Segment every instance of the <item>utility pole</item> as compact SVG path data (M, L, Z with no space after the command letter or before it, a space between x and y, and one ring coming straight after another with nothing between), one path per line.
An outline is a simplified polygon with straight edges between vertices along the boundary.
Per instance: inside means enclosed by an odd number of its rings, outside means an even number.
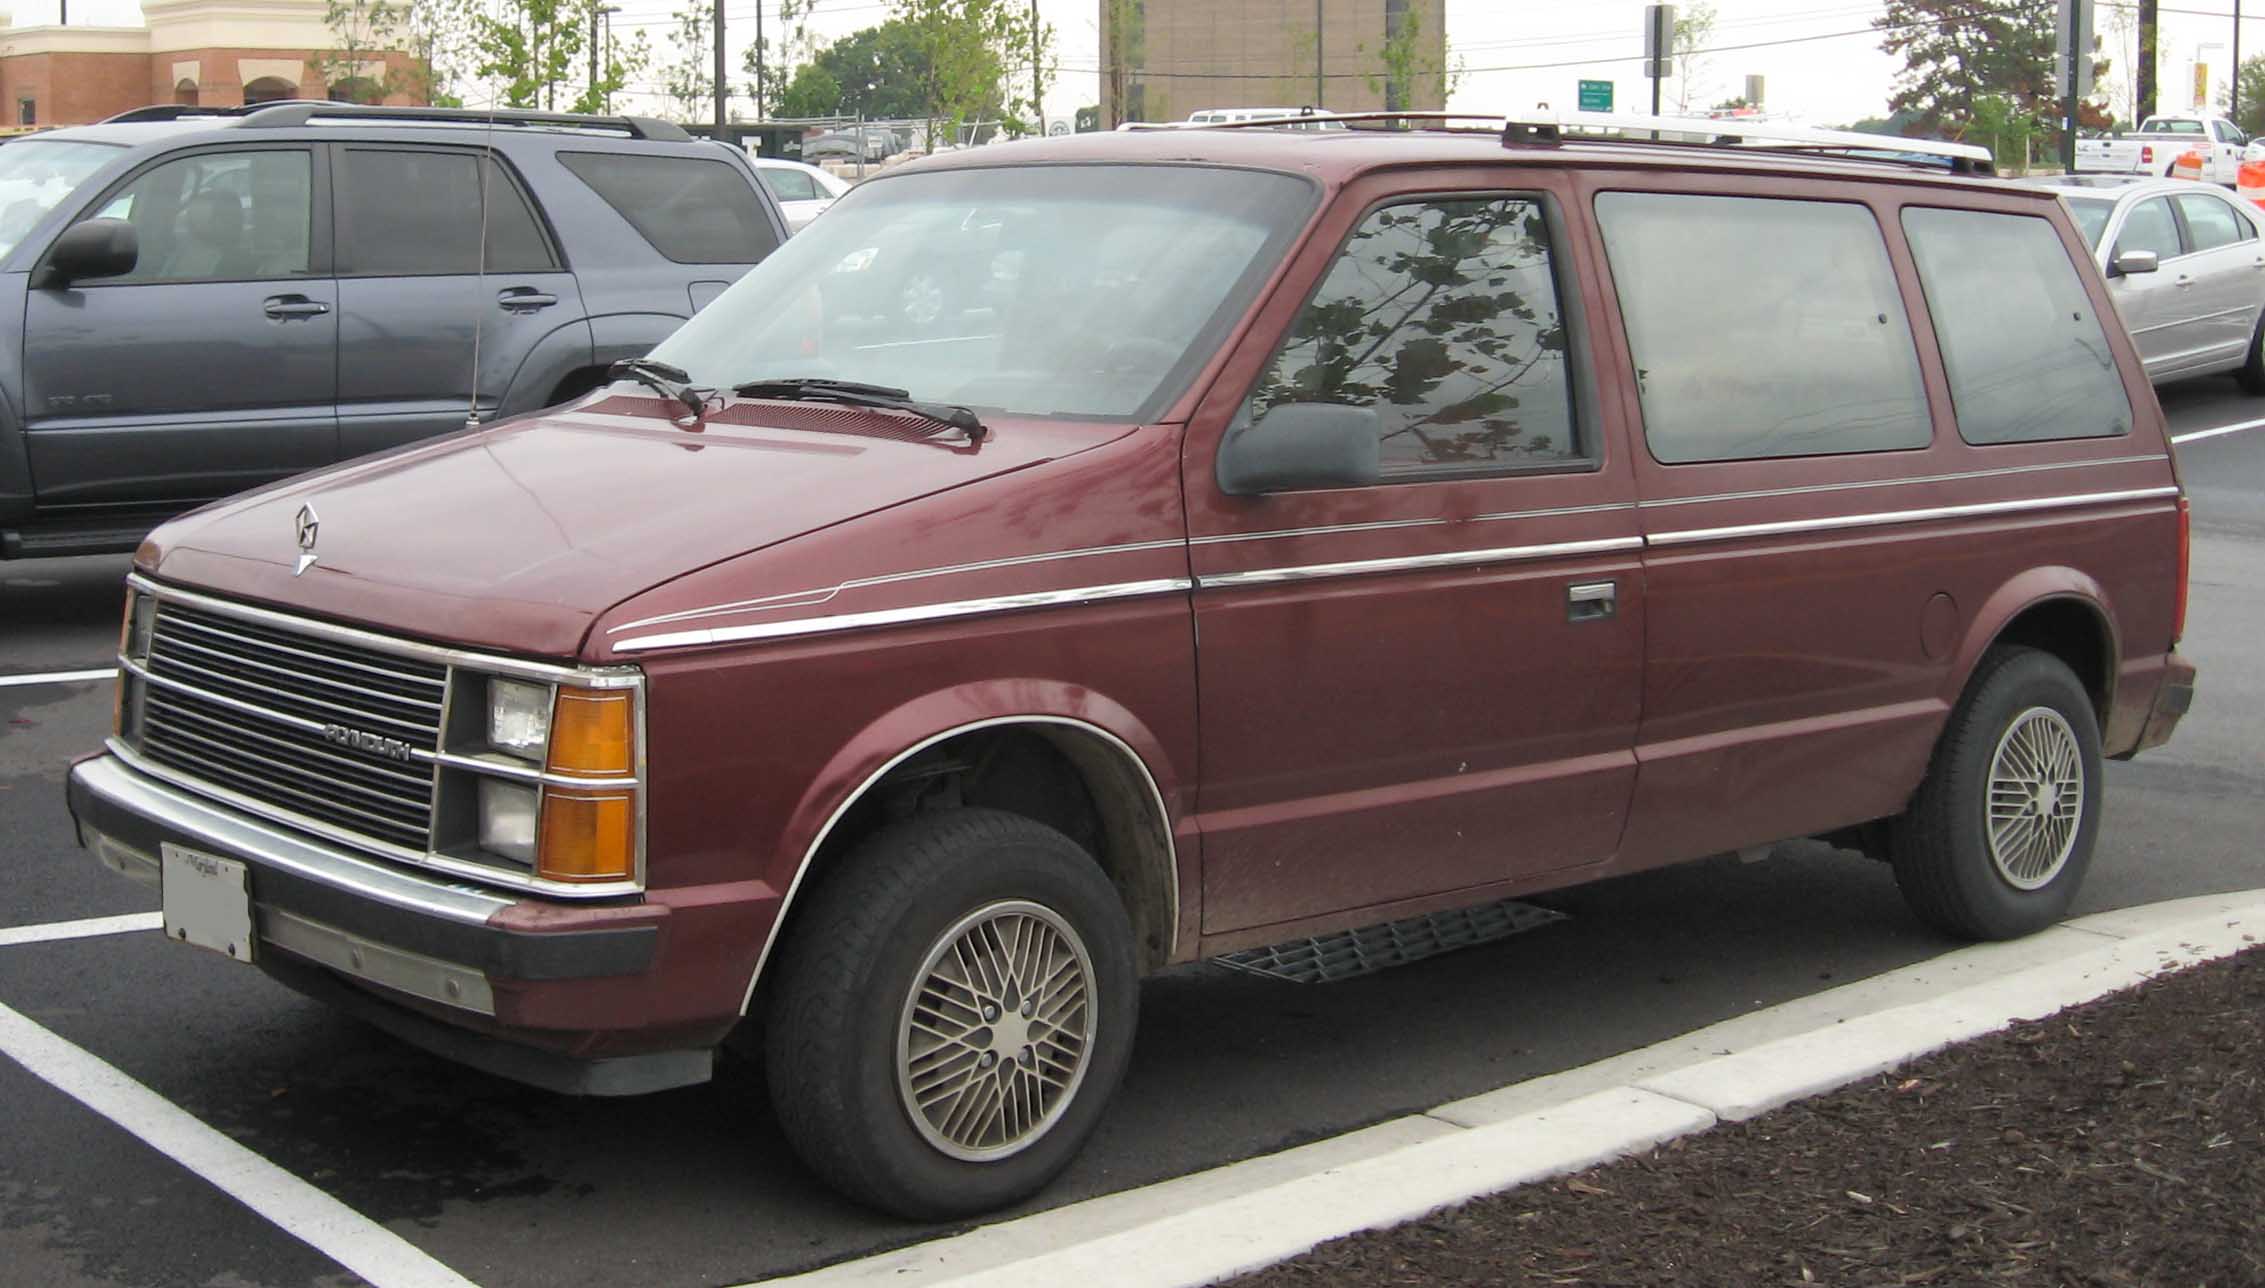
M724 139L727 122L727 109L728 83L726 77L726 20L724 0L714 0L713 8L714 38L713 62L714 66L714 108L713 113L714 137L719 140Z
M1323 110L1325 104L1324 69L1323 0L1315 0L1315 41L1314 110Z
M1032 114L1035 120L1035 132L1042 137L1046 134L1042 105L1041 47L1038 5L1037 0L1031 0L1029 11L1033 84L1032 89Z
M600 37L601 5L595 0L591 0L588 27L589 59L589 73L588 92L591 99L595 100L598 96L600 57L599 47Z
M758 0L755 9L756 24L755 59L755 116L758 121L765 118L767 50L765 40L762 2Z
M1645 73L1651 82L1651 116L1660 115L1663 80L1671 73L1674 54L1676 15L1675 6L1671 4L1647 5L1645 17Z
M2159 0L2138 0L2138 57L2135 71L2136 109L2141 121L2156 114L2157 92L2157 52Z
M2241 66L2240 47L2241 0L2233 0L2233 28L2231 57L2233 66L2233 73L2229 83L2228 118L2236 123L2238 129Z

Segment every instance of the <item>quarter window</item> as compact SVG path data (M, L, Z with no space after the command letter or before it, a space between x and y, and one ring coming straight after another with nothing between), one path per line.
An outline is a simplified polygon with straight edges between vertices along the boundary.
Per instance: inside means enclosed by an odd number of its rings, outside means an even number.
M2246 222L2228 203L2207 194L2187 194L2177 198L2192 244L2191 250L2198 252L2233 244L2253 235Z
M143 283L177 281L256 280L299 277L309 274L312 221L311 158L303 149L196 154L152 167L104 202L96 217L124 218L135 227L140 257L133 273L101 280L105 283Z
M759 175L775 197L781 201L802 200L814 200L820 196L810 176L800 171L763 167L758 170Z
M1500 472L1581 459L1546 216L1538 201L1522 196L1430 200L1388 206L1366 216L1295 323L1253 395L1248 413L1254 418L1280 403L1325 403L1371 407L1380 412L1382 473L1387 480Z
M556 268L556 262L529 206L501 167L489 158L483 177L480 156L468 151L424 151L397 149L351 148L343 150L340 176L341 272L352 275L423 276L537 272ZM480 235L484 223L486 251L483 264Z
M1962 437L1975 444L2114 436L2129 432L2132 410L2100 319L2057 232L2046 219L2031 216L1912 207L1902 217L1935 325Z
M777 247L776 235L749 183L740 171L725 162L680 157L577 152L559 154L559 160L628 222L659 253L677 263L756 263Z
M2154 197L2137 203L2129 211L2115 243L2115 253L2118 257L2129 251L2154 252L2160 260L2167 260L2184 253L2178 229L2166 197Z
M1637 376L1647 442L1655 459L1677 463L1883 451L1924 447L1932 431L1916 349L1879 226L1868 207L1850 203L1642 193L1603 193L1595 199Z

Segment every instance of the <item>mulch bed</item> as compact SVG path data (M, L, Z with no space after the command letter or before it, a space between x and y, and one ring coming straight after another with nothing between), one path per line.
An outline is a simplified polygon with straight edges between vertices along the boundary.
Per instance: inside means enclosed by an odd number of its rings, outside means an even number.
M1400 1228L1331 1241L1303 1256L1234 1281L1247 1288L1458 1283L1580 1285L2265 1285L2265 948L2256 948L1915 1062L1888 1075L1580 1173L1482 1199Z

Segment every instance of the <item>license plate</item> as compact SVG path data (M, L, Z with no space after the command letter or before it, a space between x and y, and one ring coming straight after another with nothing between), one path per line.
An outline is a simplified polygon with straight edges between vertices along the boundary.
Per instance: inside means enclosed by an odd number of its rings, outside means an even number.
M255 942L247 864L166 842L160 842L163 926L168 938L216 951L241 961L251 961Z

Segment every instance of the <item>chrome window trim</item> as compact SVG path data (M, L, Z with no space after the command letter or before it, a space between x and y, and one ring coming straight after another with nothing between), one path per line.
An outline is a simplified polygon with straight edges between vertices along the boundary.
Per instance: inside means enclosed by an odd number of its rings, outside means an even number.
M1197 579L1200 589L1214 589L1391 572L1427 570L1502 562L1522 562L1554 557L1636 550L1645 544L1641 537L1631 536L1527 546L1295 566L1204 575Z
M1636 502L1638 508L1649 509L1736 500L1756 499L1960 481L2082 468L2159 462L2168 459L2167 454L2157 453L2090 460L2058 462L1994 468L1924 476L1913 476L1850 482L1841 482L1681 497L1654 498Z
M1649 545L1664 546L1831 530L1871 527L2098 505L2178 496L2181 489L2172 485L2133 490L1925 508L1860 515L1740 525L1649 534L1645 540Z
M1165 961L1173 960L1177 953L1182 906L1176 840L1172 819L1152 770L1130 745L1108 729L1081 719L1054 715L1025 714L985 718L935 733L895 755L872 772L838 803L807 847L782 898L742 998L741 1015L747 1014L755 991L785 923L792 904L822 847L845 815L894 769L927 748L961 735L992 728L1034 724L1063 726L1096 736L1140 771L1165 842L1170 918L1167 934Z
M816 606L830 601L844 591L957 574L1104 555L1182 548L1186 543L1174 538L1162 540L1009 557L846 580L829 588L817 588L707 606L644 618L607 628L606 634L620 634L637 628L745 611L765 611L781 608Z
M1185 592L1193 588L1189 578L1166 578L1055 590L1039 591L779 622L696 629L630 638L612 644L617 652L633 652L781 638L918 623L1073 604L1081 604Z
M1391 520L1245 533L1224 533L1190 538L1188 545L1208 545L1287 538L1488 522L1622 511L1636 508L1633 502L1613 502L1601 504L1482 514L1468 519L1435 518Z

